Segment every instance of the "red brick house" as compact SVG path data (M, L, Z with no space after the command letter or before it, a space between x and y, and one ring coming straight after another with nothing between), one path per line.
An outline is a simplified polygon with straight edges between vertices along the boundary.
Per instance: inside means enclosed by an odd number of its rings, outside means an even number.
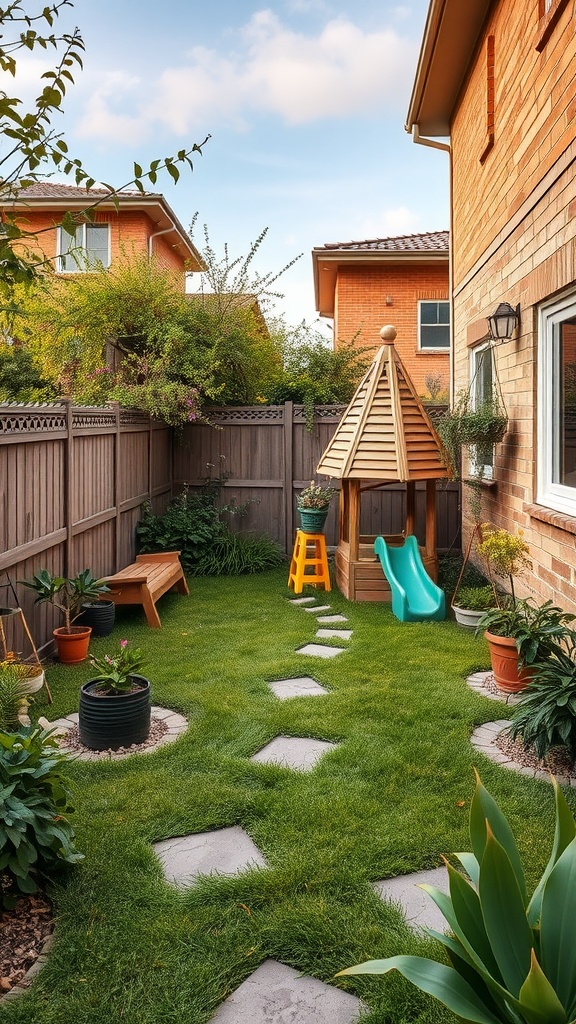
M181 272L184 291L186 271L202 271L204 267L202 259L185 230L162 195L135 191L120 192L112 199L107 189L89 189L41 181L22 191L18 199L7 207L7 211L17 213L21 226L36 236L36 244L46 258L54 262L54 269L62 275L87 271L96 261L106 267L112 265L125 254L147 254L158 259L163 266ZM80 218L73 235L61 225L65 213L78 214ZM81 212L92 206L93 210L90 220L81 218Z
M493 479L484 494L484 517L514 532L521 527L530 548L535 571L526 584L538 599L551 599L576 612L576 44L573 3L562 0L431 0L406 126L416 139L450 146L452 212L453 390L468 386L484 351L491 352L491 374L499 380L510 423L507 435L493 454ZM493 344L486 319L502 301L519 308L520 321L507 342Z
M420 395L428 394L427 377L440 381L442 390L448 391L449 381L450 321L448 257L449 241L448 231L428 233L355 242L326 244L312 251L316 308L322 317L334 319L334 346L354 338L356 346L375 351L382 344L378 333L383 325L393 323L397 330L396 347Z

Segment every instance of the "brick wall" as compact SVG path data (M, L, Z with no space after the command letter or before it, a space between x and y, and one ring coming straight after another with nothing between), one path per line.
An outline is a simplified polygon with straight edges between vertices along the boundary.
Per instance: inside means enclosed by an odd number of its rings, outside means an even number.
M355 345L374 351L380 346L379 330L384 324L393 324L397 330L396 346L419 394L427 394L425 379L428 374L441 377L447 391L449 386L449 352L421 352L418 348L418 300L448 300L448 264L421 265L407 262L402 264L339 266L336 286L334 327L336 344L351 341L359 331ZM386 296L392 298L392 305L386 305Z
M512 341L496 348L496 367L511 425L503 443L496 448L495 484L484 489L483 517L512 531L523 529L535 571L519 585L519 593L531 593L539 600L551 599L576 613L576 519L535 506L536 486L537 305L573 283L576 276L576 202L574 102L576 86L576 41L571 20L571 4L563 11L542 53L538 53L538 4L503 0L493 11L485 30L495 37L495 141L482 164L479 157L486 140L484 92L486 86L485 39L481 44L453 125L454 367L456 388L468 385L470 347L486 333L486 317L503 300L521 304L522 325ZM470 533L470 522L464 519L464 541Z

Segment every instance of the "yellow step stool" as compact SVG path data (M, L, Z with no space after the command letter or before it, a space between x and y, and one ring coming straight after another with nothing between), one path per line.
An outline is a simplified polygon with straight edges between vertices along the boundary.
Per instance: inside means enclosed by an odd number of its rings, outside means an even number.
M331 586L328 565L325 537L323 533L306 533L298 528L291 563L288 583L288 587L298 594L302 592L304 584L323 587L325 591L331 591Z

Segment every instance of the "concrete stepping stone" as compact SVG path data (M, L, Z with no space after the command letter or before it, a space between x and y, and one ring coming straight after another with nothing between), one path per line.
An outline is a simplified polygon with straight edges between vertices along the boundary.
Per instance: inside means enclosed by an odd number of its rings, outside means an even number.
M316 605L304 608L304 611L315 614L319 612L330 611L330 605Z
M349 621L345 615L339 614L332 614L334 615L320 616L317 619L318 623L327 624L332 623L345 622Z
M263 867L267 866L264 857L246 832L238 825L201 833L197 833L165 840L153 844L153 848L161 863L167 880L176 885L192 885L196 876L214 873L225 875L234 875L250 867L258 866Z
M349 640L354 632L350 629L339 629L319 628L315 635L317 638L330 639L338 639Z
M305 596L296 598L288 599L291 604L297 605L301 605L313 602L317 599L313 596Z
M268 685L275 695L277 697L282 700L296 697L319 696L325 695L329 692L312 678L307 676L275 681L270 681Z
M481 671L469 675L466 680L468 686L476 692L489 699L496 700L511 706L517 703L521 699L520 695L513 693L506 693L495 688L488 688L488 684L493 680L493 675L492 671Z
M209 1024L275 1024L348 1024L356 1024L365 1006L357 997L305 975L270 958L264 962L218 1009Z
M431 885L445 893L449 892L448 871L443 867L390 878L376 882L374 887L382 898L401 905L408 924L415 930L421 930L426 926L442 933L448 929L448 924L431 897L417 886L423 883Z
M250 758L251 761L258 763L276 764L288 768L305 771L311 771L315 766L317 761L326 753L337 748L338 744L306 737L294 737L278 736Z
M325 645L310 643L295 651L296 654L301 654L329 659L335 657L341 653L345 652L345 648L329 647Z

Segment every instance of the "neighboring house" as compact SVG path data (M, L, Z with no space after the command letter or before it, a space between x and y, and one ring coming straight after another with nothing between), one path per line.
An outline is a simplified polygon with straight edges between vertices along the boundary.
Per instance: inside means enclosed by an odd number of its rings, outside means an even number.
M375 351L381 346L379 331L385 324L393 324L397 330L396 346L419 394L424 395L430 392L426 380L440 382L440 390L448 392L449 382L450 319L448 258L450 252L448 231L435 232L346 243L328 243L312 251L316 308L321 316L334 319L333 338L335 346L353 340L356 346Z
M491 377L498 378L510 420L508 435L495 451L492 483L484 491L484 517L514 532L520 527L529 546L535 570L525 585L540 599L552 599L576 612L576 40L573 1L550 0L431 0L406 128L419 140L445 140L451 151L454 389L468 387L484 352L492 351ZM520 324L509 341L491 347L486 319L502 301L520 307Z
M22 191L17 200L6 206L7 212L17 213L20 225L37 237L33 244L52 262L57 273L64 275L88 271L96 263L109 267L125 255L145 253L158 259L164 267L181 272L184 291L186 271L200 271L205 269L202 259L185 230L162 195L135 191L121 191L112 198L109 190L84 188L41 181ZM72 234L61 225L66 213L78 216L78 223ZM82 212L92 207L91 219L82 218Z

